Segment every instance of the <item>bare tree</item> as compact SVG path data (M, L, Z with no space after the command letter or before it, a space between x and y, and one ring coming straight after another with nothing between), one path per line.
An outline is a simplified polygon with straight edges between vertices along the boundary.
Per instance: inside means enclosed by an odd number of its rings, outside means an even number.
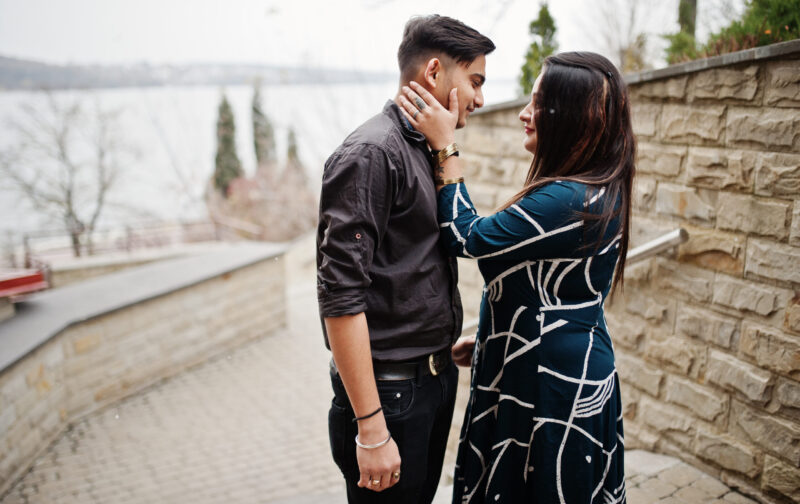
M652 68L659 52L656 46L661 38L657 35L663 28L658 22L667 12L667 8L672 2L658 2L654 0L607 0L599 2L585 2L586 10L577 20L590 41L613 61L623 73L640 71Z
M0 153L0 175L38 210L58 218L70 236L73 253L77 258L82 252L82 238L90 255L94 252L92 237L103 211L107 205L108 195L118 178L126 155L132 152L119 141L118 112L103 110L96 104L88 114L81 103L76 99L68 103L60 103L50 92L45 92L45 107L37 107L32 102L21 105L21 115L18 119L10 121L8 126L13 138L18 138L19 142Z

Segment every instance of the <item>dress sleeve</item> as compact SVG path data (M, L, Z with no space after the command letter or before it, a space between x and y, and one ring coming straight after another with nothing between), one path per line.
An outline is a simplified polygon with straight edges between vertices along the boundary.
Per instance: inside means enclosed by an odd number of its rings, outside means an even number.
M586 192L584 186L570 183L555 182L538 188L510 207L487 217L478 216L464 184L452 184L444 186L438 193L438 219L441 230L440 238L450 255L477 259L524 260L569 257L577 257L583 240L583 222L578 214L583 208L583 202Z
M358 145L344 152L326 165L323 176L319 210L319 220L324 232L318 245L320 259L317 271L317 290L320 313L323 317L332 317L357 314L366 311L365 292L371 281L369 274L375 251L379 246L385 234L391 207L393 193L390 160L380 148L369 145Z

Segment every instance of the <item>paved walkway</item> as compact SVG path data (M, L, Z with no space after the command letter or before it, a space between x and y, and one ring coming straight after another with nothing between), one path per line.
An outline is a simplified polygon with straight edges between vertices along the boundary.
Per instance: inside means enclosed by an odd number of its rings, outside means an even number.
M345 504L342 479L330 457L326 421L330 394L327 373L328 352L323 347L316 311L311 243L303 241L301 252L294 252L286 259L290 274L295 280L289 290L289 326L287 332L267 337L208 362L77 422L40 456L29 473L4 496L0 504L111 503L196 503ZM717 481L675 459L640 451L626 452L629 504L753 503ZM455 442L451 442L437 504L449 503L449 476L452 472ZM466 398L462 391L458 402L463 405Z

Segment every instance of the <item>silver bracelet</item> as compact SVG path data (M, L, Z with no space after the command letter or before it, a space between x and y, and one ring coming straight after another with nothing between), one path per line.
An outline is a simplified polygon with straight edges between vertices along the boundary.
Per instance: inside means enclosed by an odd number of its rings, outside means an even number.
M358 447L364 449L375 449L384 445L388 443L392 437L390 432L389 436L384 440L374 444L364 444L360 442L358 434L355 437L355 442Z

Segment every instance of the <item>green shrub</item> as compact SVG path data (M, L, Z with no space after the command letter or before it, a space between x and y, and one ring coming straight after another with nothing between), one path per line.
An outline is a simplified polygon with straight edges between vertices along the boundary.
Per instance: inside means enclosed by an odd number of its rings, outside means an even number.
M711 35L705 45L698 47L693 37L685 33L679 33L665 36L671 42L667 50L667 60L670 64L728 53L800 38L800 0L749 0L746 4L745 12L740 20L735 21L717 33Z

